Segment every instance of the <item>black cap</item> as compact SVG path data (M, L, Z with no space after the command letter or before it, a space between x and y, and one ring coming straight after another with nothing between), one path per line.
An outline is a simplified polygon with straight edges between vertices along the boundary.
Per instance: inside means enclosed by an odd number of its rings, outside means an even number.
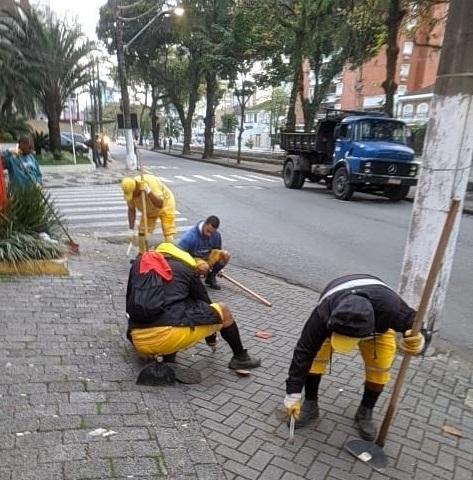
M373 308L369 300L364 297L357 295L351 294L342 298L331 314L327 326L331 330L339 334L351 337L360 338L366 337L373 334L375 330L375 320Z

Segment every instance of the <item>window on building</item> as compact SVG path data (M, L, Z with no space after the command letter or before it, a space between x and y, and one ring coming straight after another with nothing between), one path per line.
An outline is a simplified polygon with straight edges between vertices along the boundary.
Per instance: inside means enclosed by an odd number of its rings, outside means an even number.
M336 88L336 94L338 95L342 95L343 91L343 83L339 82L341 83L337 83Z
M405 41L404 43L403 50L403 54L406 56L411 56L413 52L414 42L410 41Z
M402 112L402 116L405 118L409 118L413 116L413 105L411 104L407 104L403 106Z
M400 77L405 79L406 78L408 77L410 68L410 64L401 64L400 69Z
M407 86L405 85L399 85L397 90L397 94L399 95L403 95L405 94L407 90Z
M418 117L425 118L428 116L429 110L429 105L426 103L422 103L417 106L416 115Z

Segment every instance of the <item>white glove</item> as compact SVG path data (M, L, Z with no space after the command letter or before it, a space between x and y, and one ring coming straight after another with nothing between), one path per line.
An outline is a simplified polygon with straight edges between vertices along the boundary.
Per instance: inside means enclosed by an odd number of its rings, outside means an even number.
M136 236L134 229L130 229L128 235L128 239L129 243L133 243Z
M297 420L300 414L301 406L302 393L299 393L286 394L284 401L284 405L287 411L288 417L294 416Z
M151 188L147 185L145 185L144 190L147 195L150 193L151 193Z

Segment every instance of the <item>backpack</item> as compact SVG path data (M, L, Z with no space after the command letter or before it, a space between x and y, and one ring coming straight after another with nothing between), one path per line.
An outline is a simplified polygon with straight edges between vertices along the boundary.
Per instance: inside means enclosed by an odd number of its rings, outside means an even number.
M129 275L126 296L126 311L129 317L131 323L144 325L153 323L164 311L164 294L163 281L160 275L153 271L142 274L139 273L140 267L141 255L133 263Z

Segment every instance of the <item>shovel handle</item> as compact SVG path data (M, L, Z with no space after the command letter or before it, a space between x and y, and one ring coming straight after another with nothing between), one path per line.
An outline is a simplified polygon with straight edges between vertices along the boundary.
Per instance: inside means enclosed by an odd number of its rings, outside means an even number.
M443 227L437 247L434 254L422 294L420 302L412 328L413 335L419 333L428 307L438 274L443 262L445 252L447 248L458 210L459 210L460 200L456 199L452 199L450 209ZM396 380L387 410L375 443L380 446L383 446L392 420L395 414L398 401L406 374L410 363L411 355L405 354L402 361Z

